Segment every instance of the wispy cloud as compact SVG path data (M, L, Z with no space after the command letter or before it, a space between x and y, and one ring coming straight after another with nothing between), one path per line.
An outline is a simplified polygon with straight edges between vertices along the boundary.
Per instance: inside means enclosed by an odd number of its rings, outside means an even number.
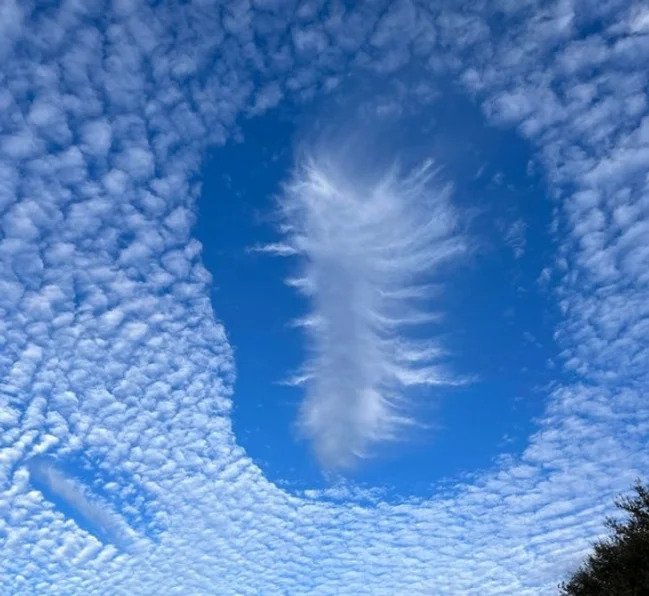
M506 243L511 249L516 259L520 259L525 253L526 241L526 225L524 221L519 218L508 226L504 233L504 239Z
M303 256L301 276L288 282L309 297L311 312L300 321L308 336L310 352L301 375L307 392L298 419L301 428L312 440L318 457L326 467L347 467L358 458L367 456L375 443L396 437L400 428L413 422L408 413L407 388L414 385L438 385L455 381L440 363L441 350L435 341L411 340L409 330L435 320L440 315L430 310L431 281L439 271L439 266L461 253L466 245L456 229L457 216L450 202L451 185L443 183L432 160L406 172L393 163L380 166L358 158L361 144L348 138L341 143L328 143L304 154L280 200L285 236L283 244L268 246L268 253Z

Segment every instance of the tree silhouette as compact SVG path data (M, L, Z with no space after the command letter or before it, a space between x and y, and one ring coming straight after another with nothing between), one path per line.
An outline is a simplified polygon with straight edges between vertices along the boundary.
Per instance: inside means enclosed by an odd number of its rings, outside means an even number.
M560 585L560 593L566 596L649 596L649 485L644 485L638 480L634 486L635 494L629 497L618 498L615 505L627 514L626 519L621 522L609 517L606 521L606 525L610 530L610 536L594 544L593 551L582 565L567 582Z

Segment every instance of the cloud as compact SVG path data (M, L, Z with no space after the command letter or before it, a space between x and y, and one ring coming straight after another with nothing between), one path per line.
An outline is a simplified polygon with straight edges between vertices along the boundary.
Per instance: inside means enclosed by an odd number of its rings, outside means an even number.
M308 296L312 309L302 324L309 336L310 356L302 372L307 394L300 412L300 427L313 440L316 453L326 467L345 467L368 455L373 444L395 438L400 428L414 422L407 415L407 388L414 385L439 385L454 381L439 362L441 349L434 342L409 339L409 329L434 320L438 315L430 310L428 286L441 266L463 251L464 243L456 229L456 214L450 202L451 187L442 183L432 161L404 173L394 163L366 166L357 158L361 134L355 143L350 137L304 153L278 204L283 217L282 228L286 233L281 254L297 254L303 256L299 289ZM277 253L277 244L266 248Z
M525 233L527 227L524 221L519 218L510 224L504 232L504 238L505 242L511 249L516 259L520 259L525 253L526 239Z
M123 519L106 504L90 496L86 487L78 481L66 476L53 464L45 460L34 459L30 462L28 466L32 482L41 488L47 496L74 512L73 515L81 528L86 529L95 534L100 540L112 543L121 548L131 549L139 538Z
M647 472L647 251L643 226L648 218L645 177L647 60L646 9L640 1L475 3L400 3L382 13L372 3L291 6L272 2L230 3L225 10L209 0L176 4L127 2L4 3L0 16L0 128L0 199L2 224L0 240L0 426L0 572L5 593L211 593L268 592L313 593L542 593L552 591L561 573L574 565L600 531L613 495ZM199 246L191 238L201 159L207 149L236 135L236 119L279 99L296 103L336 88L336 82L357 72L395 72L410 58L421 61L423 80L449 75L465 86L492 122L517 127L537 152L555 202L556 256L548 263L562 320L555 331L566 376L559 376L523 452L501 456L491 468L455 479L426 498L373 499L303 498L272 485L237 444L230 421L235 368L224 328L213 318L208 275L201 263ZM86 532L31 485L27 463L37 455L65 460L83 453L106 478L101 492L132 528L149 519L161 532L147 552L124 552ZM591 47L608 49L593 55L583 51L586 37L600 37ZM395 189L409 177L388 177Z

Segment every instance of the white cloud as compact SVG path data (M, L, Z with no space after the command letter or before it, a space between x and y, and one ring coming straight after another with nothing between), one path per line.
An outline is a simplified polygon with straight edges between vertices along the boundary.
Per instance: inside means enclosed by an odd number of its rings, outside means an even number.
M254 592L491 593L539 594L550 591L598 533L612 495L647 470L647 252L642 227L647 219L647 184L644 178L646 105L641 96L647 85L646 7L628 0L476 3L460 6L402 3L381 15L371 5L282 8L232 2L224 11L209 1L179 4L68 2L44 7L5 1L0 12L0 127L0 205L15 235L0 237L0 393L2 436L0 455L0 572L6 593L213 593ZM556 332L563 359L575 381L556 385L522 455L501 457L493 467L434 492L430 498L365 503L301 498L272 485L236 444L230 421L233 363L224 329L212 317L207 278L190 238L201 157L209 143L224 143L237 116L252 110L260 81L275 81L285 98L313 96L356 68L379 72L396 68L415 53L426 66L425 79L449 73L467 85L491 118L517 125L537 150L556 202L558 304L564 317ZM130 525L156 535L145 554L123 552L80 529L30 484L26 461L41 452L54 460L69 461L84 455ZM314 29L308 38L328 41L322 52L296 55L286 26L294 17ZM131 177L116 156L128 146L148 151ZM582 26L601 39L596 63L577 46ZM408 32L397 36L394 23L406 23Z
M112 132L110 126L106 120L95 120L85 124L82 128L83 149L96 156L106 155L110 148Z
M304 257L300 288L307 291L312 307L307 328L311 354L304 366L307 393L301 409L300 426L313 441L317 455L325 466L340 467L352 466L357 458L368 456L374 443L395 437L399 428L412 423L407 410L407 387L419 384L437 385L452 381L439 363L440 350L408 340L408 327L429 321L436 314L426 312L425 289L441 265L465 248L456 228L456 216L449 201L450 187L440 182L430 161L412 172L400 172L394 164L368 168L357 157L361 145L349 138L317 148L298 164L280 202L288 254L296 253Z
M516 259L520 258L525 254L526 240L526 236L525 234L527 226L523 220L519 218L509 225L505 232L504 238L506 243L512 250Z

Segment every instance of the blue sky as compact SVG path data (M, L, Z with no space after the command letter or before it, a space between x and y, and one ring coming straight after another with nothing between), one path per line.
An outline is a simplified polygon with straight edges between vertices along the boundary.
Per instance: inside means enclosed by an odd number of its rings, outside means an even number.
M649 11L641 0L580 0L469 2L270 0L137 2L132 0L38 2L6 0L0 8L0 590L1 594L179 593L551 594L601 534L615 497L647 474L649 269L649 72Z

